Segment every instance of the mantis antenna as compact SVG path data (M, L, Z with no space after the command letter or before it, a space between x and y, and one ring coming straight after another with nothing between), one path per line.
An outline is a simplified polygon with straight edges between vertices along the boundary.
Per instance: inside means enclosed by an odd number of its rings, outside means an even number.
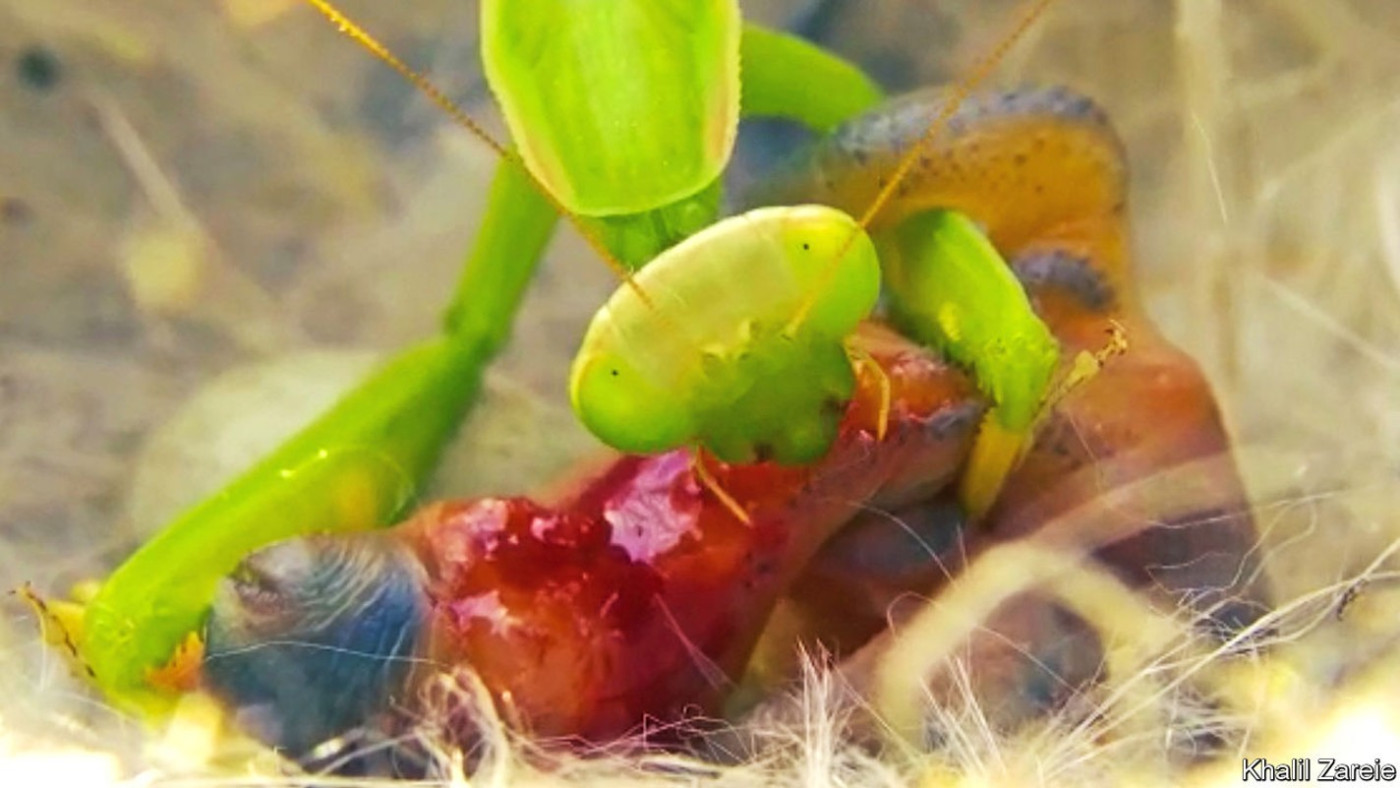
M822 273L819 283L801 303L786 330L794 334L805 321L818 296L829 287L840 261L848 251L859 233L867 230L874 218L886 205L917 160L932 144L934 140L972 92L988 77L1010 48L1018 42L1055 0L1035 0L1008 35L1001 38L1000 43L977 62L967 77L955 84L949 98L918 140L901 157L892 176L859 218L856 229L851 230L838 252Z
M635 281L630 271L615 258L592 230L562 204L559 200L528 168L520 156L496 140L465 111L424 76L406 64L376 38L347 16L328 0L305 0L335 26L338 30L395 71L422 94L445 112L459 125L483 142L504 160L518 166L537 190L558 214L564 216L590 247L626 285L632 289L647 307L655 310L655 305L647 294Z

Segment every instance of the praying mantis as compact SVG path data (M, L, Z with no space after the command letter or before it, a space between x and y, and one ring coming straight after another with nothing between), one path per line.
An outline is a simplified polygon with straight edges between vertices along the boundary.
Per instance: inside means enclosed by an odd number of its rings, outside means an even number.
M690 174L682 186L662 178L650 195L632 176L611 184L632 195L626 204L595 197L568 186L610 184L594 171L561 165L546 178L528 166L555 138L525 135L543 119L504 101L520 155L498 146L503 156L490 190L486 216L445 317L443 335L400 355L328 413L226 489L183 516L119 567L82 609L54 607L73 634L79 658L114 704L150 716L168 710L175 695L162 681L162 669L198 626L217 582L248 552L276 540L305 533L361 529L395 520L473 398L482 369L505 341L522 293L560 214L575 222L605 259L618 261L625 298L636 297L641 316L670 329L693 324L684 304L664 301L645 284L650 264L634 276L629 270L703 227L718 227L716 175L724 166L738 113L790 116L822 132L880 99L880 90L854 68L802 41L741 23L733 3L676 4L673 12L695 13L694 26L714 28L713 45L694 55L699 67L681 70L707 88L700 118L705 132L678 149L696 159L693 167L638 166L635 170ZM814 256L813 283L786 309L802 319L779 320L773 348L784 348L784 330L822 325L821 299L835 296L843 312L818 342L824 350L796 368L837 378L819 398L799 384L776 392L804 400L790 422L800 439L778 459L801 461L821 452L824 437L796 416L832 423L830 401L849 397L850 363L841 326L869 312L874 300L869 259L858 294L839 286L840 262L849 256L873 258L858 221L832 210L815 217L824 254ZM1055 353L1032 341L1021 346L1037 371L1013 376L1030 392L1018 398L1018 438L1024 442L1048 386ZM1018 290L985 290L975 276L951 302L1021 317L1016 328L1034 332L1034 318ZM742 428L737 436L716 436L713 418L698 429L674 429L671 443L711 443L722 456L753 457L766 439ZM499 32L509 24L558 23L566 3L552 14L489 0L481 8L488 42L516 40ZM586 344L574 387L579 410L619 409L616 395L592 393L588 369L600 369L610 379L609 348ZM991 387L1011 391L993 373L1017 365L978 362L985 357L946 328L948 309L936 309L931 336L943 337L951 354L969 347L966 360ZM703 393L706 404L724 403L732 388L753 389L757 374L716 353L704 381L734 378L726 393ZM979 482L972 508L986 508L1016 451L1003 443L994 450L989 482ZM660 448L664 414L640 421L624 419L616 443L638 434ZM766 425L790 400L779 398L747 411L747 425ZM788 90L798 79L819 73L832 88L818 93ZM678 62L659 49L637 66L650 75ZM695 380L662 379L661 395L695 391ZM633 115L665 117L651 112L657 90L634 98ZM949 230L977 254L987 255L967 226ZM645 20L644 3L610 0L609 4ZM439 102L451 105L402 64L395 66ZM308 0L349 32L348 21L320 0ZM507 95L526 95L542 86L525 84L503 90ZM619 350L633 354L646 339L624 339ZM360 41L383 58L388 51L360 33ZM497 63L499 81L510 84L513 68ZM672 91L687 100L698 92L685 88ZM664 154L627 150L642 160ZM993 252L986 270L1003 268ZM742 85L737 84L737 58L744 64ZM591 23L580 9L579 30Z

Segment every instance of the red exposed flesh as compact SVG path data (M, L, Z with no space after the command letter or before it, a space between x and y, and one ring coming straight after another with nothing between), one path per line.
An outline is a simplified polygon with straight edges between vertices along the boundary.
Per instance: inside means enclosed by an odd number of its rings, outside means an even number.
M428 568L433 609L430 655L445 664L469 664L502 705L537 735L605 740L633 730L644 719L671 721L713 711L744 663L776 599L823 541L864 506L896 504L930 494L952 478L964 458L983 406L964 376L887 330L867 326L856 339L890 378L892 411L885 440L875 439L882 392L871 370L863 370L834 447L822 461L805 468L707 463L718 484L744 508L752 523L744 523L696 479L690 453L681 450L653 457L622 457L552 508L522 498L443 503L424 509L400 531Z

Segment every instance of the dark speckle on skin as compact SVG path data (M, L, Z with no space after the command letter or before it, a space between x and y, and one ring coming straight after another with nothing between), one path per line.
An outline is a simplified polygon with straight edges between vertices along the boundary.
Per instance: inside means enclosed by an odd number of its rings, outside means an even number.
M932 172L936 157L922 156L920 161L928 177L956 177L958 173L948 165L958 157L951 149L964 141L974 145L990 121L1024 119L1044 128L1027 139L1014 163L1022 167L1033 157L1051 156L1051 138L1070 128L1101 137L1101 142L1116 148L1119 144L1105 113L1092 99L1064 88L1026 88L969 95L938 132L945 150L941 171ZM905 153L922 139L945 108L946 95L924 91L908 94L838 127L827 140L792 163L791 172L810 173L811 180L831 193L841 189L850 171L885 170L892 154ZM745 208L789 202L795 197L789 186L758 190L740 203ZM883 189L889 173L877 174L877 187ZM1046 186L1037 186L1042 194Z
M54 88L60 80L62 75L61 65L56 55L50 50L41 46L33 46L21 52L15 62L15 70L21 84L37 92L46 92Z
M21 199L12 197L0 200L0 218L8 225L24 225L33 219L34 211L28 203Z
M774 574L779 569L779 563L770 557L765 557L753 562L753 568L752 575L753 579L765 578Z

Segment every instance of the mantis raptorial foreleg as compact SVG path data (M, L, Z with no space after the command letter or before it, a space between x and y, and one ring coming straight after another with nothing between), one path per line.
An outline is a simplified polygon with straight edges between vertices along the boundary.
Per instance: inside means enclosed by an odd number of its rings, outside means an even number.
M350 393L332 410L292 438L240 478L176 520L122 564L81 611L71 614L74 651L110 700L128 710L158 715L172 707L173 695L149 684L148 677L171 663L175 650L199 625L214 585L248 552L273 541L311 532L370 527L390 523L428 478L442 445L452 436L473 401L482 370L507 339L522 296L558 220L558 195L541 191L517 160L506 160L497 172L477 236L444 319L444 336L402 353ZM754 87L744 89L746 112L781 115L823 125L867 107L879 98L879 92L860 72L834 56L784 35L751 28L725 35L743 39L708 70L736 71L739 56ZM639 213L638 228L653 226L651 211L683 210L687 221L662 225L692 229L714 215L695 215L691 206L671 209L659 199ZM826 73L831 89L815 93L782 89L793 74ZM492 3L503 19L513 13L549 22L534 5ZM586 46L635 48L615 30L606 30ZM330 15L344 33L363 32L326 2L307 1ZM579 120L556 111L526 121L531 128L547 121L568 128ZM358 512L344 511L336 505L350 486L357 490ZM359 34L356 38L380 58L392 54L374 39ZM721 168L729 150L706 149L712 171ZM658 250L676 241L674 234L642 240ZM655 49L655 67L668 66L669 50ZM643 94L634 105L646 110L654 97ZM640 14L650 3L623 0ZM636 182L611 184L637 195ZM655 162L641 161L642 170L661 171ZM414 83L443 98L420 77ZM720 12L733 3L710 3ZM739 87L728 88L736 105ZM708 188L702 178L694 190ZM308 511L331 514L304 517Z

